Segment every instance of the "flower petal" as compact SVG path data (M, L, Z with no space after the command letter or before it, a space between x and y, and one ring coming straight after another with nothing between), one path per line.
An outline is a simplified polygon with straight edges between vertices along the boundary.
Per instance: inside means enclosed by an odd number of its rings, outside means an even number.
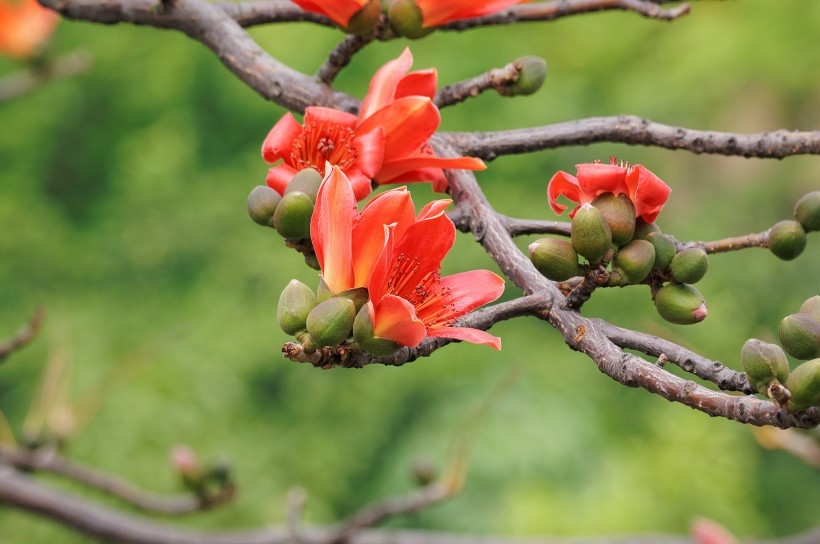
M370 132L356 136L356 145L358 156L356 163L361 170L363 174L372 179L375 178L382 167L384 156L384 131L380 126Z
M386 295L379 301L371 305L371 318L373 325L374 335L391 340L405 346L414 347L420 344L426 335L426 329L422 321L417 318L413 306L407 300L393 295Z
M613 164L593 163L577 164L577 178L580 189L580 204L590 202L597 196L603 193L611 192L617 195L620 193L628 193L625 177L626 175L626 168Z
M439 0L416 0L423 15L423 26L427 27L442 25L453 21L478 17L500 11L508 7L530 0L449 0L445 1Z
M414 206L410 194L406 188L402 187L382 193L371 200L362 211L352 233L354 282L355 286L366 286L377 260L384 249L384 226L394 224L394 234L399 240L409 226L415 222Z
M364 120L359 127L360 132L366 133L378 127L382 127L385 134L385 161L412 154L418 150L436 130L440 123L440 115L438 109L428 97L408 96L399 99L379 110Z
M358 116L343 111L330 108L315 106L310 106L305 109L305 124L331 124L340 125L351 129L355 128L358 121Z
M293 141L302 131L302 127L295 119L289 111L275 124L268 134L262 145L262 154L265 161L271 164L284 157L289 156Z
M427 331L427 336L432 337L440 337L453 339L478 344L487 345L492 347L497 350L501 350L501 339L481 330L471 328L455 327L442 327L433 329Z
M356 201L350 181L338 167L332 166L328 170L318 192L315 209L311 219L311 238L322 273L322 277L335 294L354 287L353 280L351 245L352 231L358 217Z
M273 168L269 169L266 181L267 185L283 196L288 185L297 172L290 166L284 163L282 163Z
M441 214L418 221L407 229L405 234L393 249L393 260L404 259L396 265L404 269L401 275L402 281L401 285L391 285L391 291L400 296L411 298L416 287L422 283L425 277L432 273L438 273L441 267L441 261L452 247L455 239L455 226L445 214Z
M558 196L564 196L570 200L576 202L580 202L580 190L577 178L563 171L558 171L551 179L548 185L547 193L550 206L556 214L560 215L568 207L557 202Z
M329 18L339 25L343 26L347 25L351 17L363 7L367 0L324 0L320 2L312 0L291 0L296 4L306 11L323 15Z
M505 283L501 277L487 270L474 270L443 277L438 285L441 304L451 310L450 318L455 319L464 315L479 307L496 300L504 293ZM416 308L420 318L425 319L425 310Z
M394 101L397 89L402 78L412 66L413 58L409 48L405 48L401 55L396 59L386 63L375 73L371 80L368 92L363 101L359 114L360 119L364 121L377 111L388 105Z
M376 181L381 184L388 183L397 183L396 179L400 177L408 182L413 182L407 179L409 173L417 170L421 171L419 175L425 176L424 169L432 168L447 169L482 170L486 169L485 163L479 159L471 157L442 158L429 155L414 155L385 161L381 169L376 177ZM430 179L414 180L415 181L431 181ZM443 192L435 188L439 192ZM446 190L446 183L444 189Z
M355 199L358 201L365 199L373 190L371 178L365 175L357 168L351 168L346 173L353 189Z
M435 97L437 84L437 73L436 69L427 69L409 73L400 80L395 92L396 99L408 96L425 96L432 99Z
M635 205L637 217L641 217L648 223L653 222L666 202L671 192L671 188L645 167L641 165L635 165L626 176L626 182L628 186L629 195Z

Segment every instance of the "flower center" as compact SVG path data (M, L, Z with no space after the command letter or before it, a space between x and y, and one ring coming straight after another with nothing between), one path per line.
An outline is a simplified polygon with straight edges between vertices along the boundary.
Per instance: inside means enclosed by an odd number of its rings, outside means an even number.
M428 271L422 276L419 272L419 265L420 261L418 257L408 257L402 253L396 258L387 282L388 292L405 299L414 306L417 317L422 320L428 329L449 326L454 322L455 306L449 300L450 289L441 285L440 275L438 271Z
M353 130L341 125L313 120L305 123L302 131L293 142L291 154L292 165L297 171L308 167L313 168L323 174L327 162L346 171L355 163L358 155L355 139L355 134Z

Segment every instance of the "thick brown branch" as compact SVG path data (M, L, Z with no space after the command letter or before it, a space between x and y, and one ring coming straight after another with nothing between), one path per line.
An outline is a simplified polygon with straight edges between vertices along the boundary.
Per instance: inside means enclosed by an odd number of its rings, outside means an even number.
M359 104L357 100L318 82L313 78L293 69L270 56L220 7L201 0L176 0L166 3L159 0L109 0L102 2L95 0L41 0L42 4L55 10L69 18L108 24L124 22L178 30L200 42L213 51L224 65L245 83L263 97L294 111L303 111L308 106L328 106L347 111L355 111Z
M48 82L76 76L88 70L92 64L92 57L86 51L77 51L52 59L48 59L41 65L30 67L5 77L0 82L0 103L18 97L36 89Z
M445 136L464 154L490 160L502 155L519 154L560 147L590 144L600 142L613 142L687 150L691 152L762 158L780 158L801 154L820 154L820 131L803 132L782 130L751 134L742 134L688 129L656 123L636 116L623 115L611 117L596 117L532 128L493 132L461 133L450 133Z
M349 35L333 49L325 62L319 69L317 73L318 80L327 85L331 85L340 71L347 66L355 54L375 39L375 35L364 36Z
M22 327L9 339L0 344L0 363L2 363L9 355L25 346L34 339L43 321L45 314L43 309L39 307L35 312L29 322Z
M516 218L496 213L499 219L505 226L511 236L515 236L537 234L552 234L566 236L570 235L571 224L568 222L533 220ZM463 232L470 232L470 215L466 213L465 208L457 208L448 213L448 217L453 221L457 229Z
M618 10L631 11L649 18L664 20L673 20L689 13L690 9L688 4L682 4L676 7L667 9L662 8L657 4L662 2L646 0L554 0L554 1L520 5L508 9L488 16L455 22L442 27L443 30L464 30L476 27L538 21L549 21L568 16L607 10Z
M433 102L440 108L453 105L474 97L490 89L498 90L517 81L522 67L514 62L499 68L493 68L475 77L443 87L437 92Z
M60 475L118 498L133 506L146 511L170 515L180 515L211 508L232 498L233 494L232 489L211 498L203 498L193 495L165 496L151 493L138 489L121 478L78 464L63 457L53 450L30 450L1 448L0 453L0 460L19 469L30 471L44 471Z

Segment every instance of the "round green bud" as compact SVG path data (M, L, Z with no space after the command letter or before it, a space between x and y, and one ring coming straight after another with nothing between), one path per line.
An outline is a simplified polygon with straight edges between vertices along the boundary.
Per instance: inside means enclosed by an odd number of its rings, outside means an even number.
M707 317L707 309L703 298L699 291L692 286L687 284L671 283L661 288L656 294L655 299L656 309L660 316L670 322L677 324L693 324L701 321Z
M794 213L797 220L807 232L816 231L820 231L820 191L815 191L805 195L798 200L795 207Z
M322 302L334 296L335 294L330 288L324 280L321 276L317 290L317 298L318 302Z
M814 359L800 365L792 371L785 385L791 394L791 398L787 405L788 412L798 412L814 406L820 406L820 359Z
M770 384L776 381L784 385L789 375L789 364L785 353L778 345L763 342L757 339L749 339L744 344L741 351L741 361L750 385L762 394L766 394Z
M655 223L647 223L642 219L640 218L636 220L635 233L634 231L633 239L647 239L650 233L656 232L660 234L661 230Z
M310 237L310 223L314 206L313 202L307 194L295 191L285 195L276 210L273 217L273 224L277 231L287 240L297 241Z
M393 30L399 35L411 39L419 39L431 33L434 28L425 28L423 25L423 15L415 0L394 0L390 6L388 12L389 23Z
M375 29L381 15L382 9L380 0L369 0L364 6L349 19L347 26L342 29L347 33L362 36L372 33Z
M779 222L773 226L769 233L769 249L774 255L783 260L792 260L799 256L803 251L807 242L806 233L800 223L788 220Z
M389 356L394 354L397 350L401 348L401 345L388 339L377 337L374 334L368 305L364 305L357 313L353 326L353 337L358 346L364 351L376 356Z
M801 306L799 312L803 314L808 315L817 321L820 321L820 295L815 295L804 302Z
M564 281L578 274L578 255L570 243L565 240L554 238L542 238L533 243L529 247L531 261L538 271L547 278L554 281Z
M676 254L677 249L675 244L671 237L658 232L653 231L648 234L645 239L652 244L655 250L655 261L652 268L662 273L667 271L672 261Z
M315 203L320 185L323 179L321 174L312 168L306 168L296 173L287 186L284 193L286 195L293 192L302 192L309 196L311 200Z
M616 196L612 193L603 193L592 201L592 205L601 211L609 226L612 234L612 242L619 247L624 245L633 240L636 223L635 206L628 196L622 193Z
M692 247L683 250L675 255L670 264L670 271L673 277L676 282L693 284L701 280L707 272L709 260L708 256L703 249Z
M544 59L536 56L524 56L512 62L518 66L520 71L516 80L497 89L500 95L509 97L531 95L538 91L542 86L545 80L547 72L547 64Z
M345 341L350 335L356 314L354 302L348 298L340 297L334 297L320 303L311 311L306 320L307 330L315 347L336 346Z
M618 250L612 262L612 269L619 274L621 283L636 283L640 282L646 278L654 265L656 255L653 244L644 240L633 240Z
M272 219L278 204L282 201L282 197L274 190L267 186L256 186L250 193L247 200L247 208L249 215L253 221L262 226L272 226Z
M359 288L353 288L340 292L335 296L340 297L347 298L354 302L356 313L360 310L364 304L368 302L369 298L368 290L364 286Z
M599 262L601 258L610 248L612 237L608 224L600 211L589 203L585 203L576 212L571 224L571 243L576 252L584 257L591 263Z
M279 300L277 311L277 318L279 325L284 332L289 335L294 335L306 329L306 321L309 314L317 304L317 299L313 292L307 285L294 279L290 281L281 294Z
M780 324L778 332L781 344L787 353L798 359L805 360L820 357L820 323L807 314L797 313L784 317Z

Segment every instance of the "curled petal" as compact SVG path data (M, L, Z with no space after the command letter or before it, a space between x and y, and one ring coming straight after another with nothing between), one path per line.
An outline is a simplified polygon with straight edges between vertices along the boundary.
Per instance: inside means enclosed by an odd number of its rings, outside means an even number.
M423 15L423 26L427 27L442 25L454 21L482 16L497 12L516 4L524 2L529 0L429 0L416 0Z
M386 295L376 303L372 305L371 320L373 324L373 331L375 336L388 339L407 347L414 347L421 343L426 335L426 329L424 324L416 315L412 304L400 297L392 295Z
M666 202L671 192L671 188L645 167L641 165L635 165L626 176L626 182L628 186L629 195L636 207L636 215L649 223L653 222Z
M406 75L400 81L396 89L395 96L396 99L408 96L425 96L432 99L435 97L437 84L437 71L433 69L416 71Z
M318 193L315 208L311 220L311 238L322 273L323 278L334 294L353 287L353 280L351 241L353 227L358 216L356 202L351 183L337 166L329 167Z
M347 26L349 19L365 5L368 0L329 0L325 1L303 0L291 0L296 4L306 11L323 15L329 18L341 26Z
M434 192L443 193L447 191L448 183L443 170L439 168L421 168L408 171L391 178L383 178L380 176L376 178L377 183L382 184L396 184L400 183L405 184L409 183L430 182Z
M481 330L471 328L455 327L441 327L433 329L427 331L427 336L432 337L441 337L464 341L476 344L487 345L492 347L497 350L501 350L501 339Z
M401 55L396 59L388 62L376 72L371 80L368 92L363 101L360 110L360 117L363 121L395 100L397 89L402 78L412 66L413 58L409 48L405 48Z
M302 131L302 126L295 119L289 111L276 123L267 136L262 145L262 154L265 161L272 164L286 155L290 153L293 141Z
M276 166L276 167L269 169L266 181L267 185L281 195L283 195L289 183L297 172L290 166L284 163Z
M577 178L563 171L558 171L551 179L548 185L547 193L550 206L556 214L561 214L568 207L557 202L558 196L564 196L574 202L580 202L580 190Z
M611 164L591 163L577 165L577 178L580 189L581 200L577 201L581 204L592 201L595 197L603 193L611 192L616 195L620 193L627 193L628 191L625 178L626 174L626 168Z
M352 187L356 200L360 201L367 197L373 190L371 179L365 175L357 168L352 168L348 170L347 175Z
M409 96L397 100L376 112L364 120L359 127L359 132L366 133L380 126L385 132L385 161L413 154L426 143L428 139L436 130L440 123L440 115L438 109L429 98L418 96Z
M439 170L440 174L425 172L429 169L435 168L442 169L485 170L487 165L479 159L472 157L442 158L431 155L423 154L388 160L384 163L381 170L375 179L379 184L419 181L433 181L430 179L422 179L427 177L442 178L445 183L443 188L434 186L434 191L443 192L446 188L446 176ZM419 171L418 175L421 179L408 180L409 173Z

